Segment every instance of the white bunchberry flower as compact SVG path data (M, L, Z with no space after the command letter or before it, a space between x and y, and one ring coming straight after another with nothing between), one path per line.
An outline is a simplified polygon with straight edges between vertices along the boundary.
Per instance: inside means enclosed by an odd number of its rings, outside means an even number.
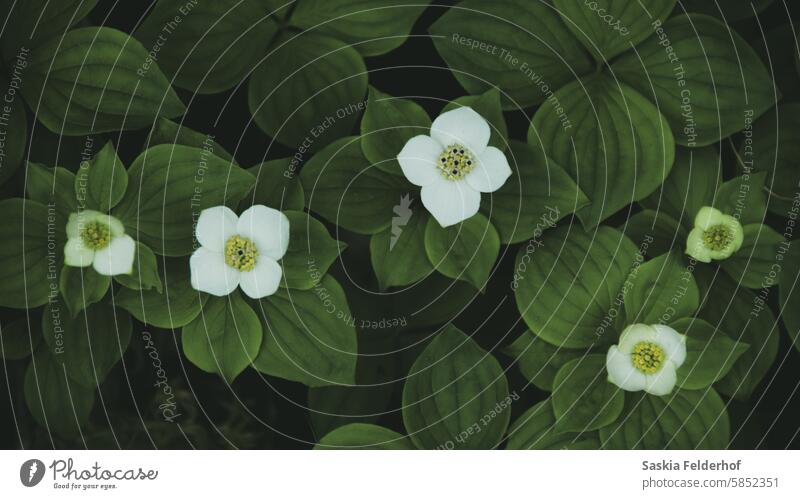
M132 270L136 247L135 240L125 233L124 225L116 218L110 215L91 210L83 210L70 215L66 226L67 240L64 250L65 265L75 267L85 267L92 266L97 273L108 276L123 274L130 274Z
M225 205L206 209L201 212L196 225L196 238L200 245L190 257L191 284L194 289L218 296L228 295L238 287L251 298L258 299L274 294L278 288L283 270L277 262L286 254L289 242L289 220L284 214L277 210L261 205L254 205L243 212L239 217Z
M709 263L713 260L724 260L740 249L743 242L743 230L739 221L732 216L726 215L713 207L702 207L695 217L694 226L687 239L686 254L701 262Z
M469 107L462 107L442 114L432 123L430 135L419 135L412 138L405 144L397 159L406 178L412 183L421 187L421 201L442 227L450 226L476 215L480 205L481 193L493 192L499 189L512 173L504 153L497 148L488 146L491 133L490 127L485 119Z
M627 327L620 336L618 345L611 346L607 354L606 365L609 381L626 391L644 391L653 395L660 396L669 394L675 386L677 379L676 371L686 359L686 337L668 326L659 325L634 324Z

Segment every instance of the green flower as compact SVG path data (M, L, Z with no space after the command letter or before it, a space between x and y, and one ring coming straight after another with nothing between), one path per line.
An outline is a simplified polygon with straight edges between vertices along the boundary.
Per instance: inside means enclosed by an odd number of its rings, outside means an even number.
M687 239L686 254L701 262L709 263L713 260L723 260L728 258L740 248L743 242L743 228L737 219L725 214L714 208L706 206L700 209L695 217L694 226Z

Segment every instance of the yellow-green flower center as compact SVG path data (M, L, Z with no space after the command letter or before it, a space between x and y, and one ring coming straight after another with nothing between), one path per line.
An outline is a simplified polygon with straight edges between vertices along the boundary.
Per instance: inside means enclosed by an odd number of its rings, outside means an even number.
M665 360L665 351L658 345L651 342L640 342L635 345L631 354L633 364L637 369L646 374L653 374L658 372L661 368Z
M99 221L89 221L83 228L81 232L81 237L85 246L93 250L98 250L106 247L110 243L111 237L111 232L109 226Z
M463 178L475 168L476 162L471 152L464 146L456 143L448 146L439 156L437 162L437 166L444 177L450 180L459 180Z
M240 271L251 271L255 266L258 253L257 249L254 243L249 239L236 235L227 240L225 248L225 262L230 266Z
M703 232L703 240L706 247L714 251L720 251L725 249L733 241L734 237L733 231L729 226L722 224L712 226Z

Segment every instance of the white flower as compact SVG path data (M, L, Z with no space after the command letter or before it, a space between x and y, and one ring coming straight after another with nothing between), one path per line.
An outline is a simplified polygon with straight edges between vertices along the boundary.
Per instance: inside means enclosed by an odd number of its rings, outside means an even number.
M91 265L97 273L109 276L121 274L130 274L132 270L136 247L136 243L130 236L125 234L124 225L117 219L110 215L91 210L83 210L71 214L66 227L66 231L68 239L64 249L65 262L66 266L81 267L87 267Z
M734 217L727 215L712 207L702 207L695 217L694 226L687 239L686 253L698 261L709 263L713 260L724 260L740 249L743 242L743 230L739 221Z
M618 345L611 346L607 354L606 365L609 381L627 391L645 391L653 395L661 396L669 394L675 386L677 379L676 371L686 359L686 337L667 326L657 325L634 324L627 327L621 334Z
M225 205L206 209L201 212L196 225L196 238L201 245L190 258L191 284L194 289L218 296L228 295L239 286L245 294L254 299L258 299L274 294L278 288L283 268L277 263L286 253L289 242L289 220L282 212L261 205L254 205L243 212L239 217Z
M512 173L504 153L497 148L488 146L491 133L490 127L486 120L469 107L462 107L440 115L431 125L430 136L419 135L412 138L405 144L397 159L406 178L412 183L421 187L421 198L424 205L443 228L473 217L478 211L482 192L486 193L498 190Z

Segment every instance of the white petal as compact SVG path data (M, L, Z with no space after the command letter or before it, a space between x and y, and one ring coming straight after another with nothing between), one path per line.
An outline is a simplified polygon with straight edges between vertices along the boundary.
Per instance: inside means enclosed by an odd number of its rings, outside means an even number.
M505 154L497 148L493 147L488 147L477 159L477 166L466 176L466 180L472 188L480 192L493 192L502 187L512 172Z
M205 209L200 213L195 230L197 240L204 247L215 252L223 252L227 240L236 234L236 230L238 218L234 212L229 208L223 205Z
M424 205L442 227L447 227L458 223L471 217L477 213L480 205L480 193L473 189L464 181L452 181L440 176L435 183L421 187L421 199Z
M419 186L424 186L433 183L441 174L436 165L439 155L444 151L444 146L432 138L426 135L418 135L409 140L398 155L397 159L406 178L412 183Z
M685 335L679 333L670 327L663 325L653 325L658 334L656 343L664 349L667 360L673 363L676 368L680 367L686 359L686 339Z
M84 227L89 223L96 220L108 223L108 215L92 210L87 209L70 214L66 228L67 237L70 238L79 237Z
M257 258L256 266L253 270L241 273L241 277L240 286L243 292L253 299L259 299L274 294L278 288L282 274L281 266L274 260L268 257L262 257Z
M652 326L644 324L632 324L625 328L620 337L618 344L620 351L625 354L631 354L635 346L641 342L656 342L658 337L658 332Z
M112 237L119 237L125 234L124 224L118 219L110 215L102 215L102 218L98 218L101 222L106 224L109 226Z
M486 148L490 140L491 130L487 121L470 107L462 107L441 114L433 122L431 128L431 137L445 147L452 144L459 144L466 147L476 156L480 156Z
M676 370L674 366L668 362L662 368L658 373L650 375L646 375L646 382L645 391L653 395L662 396L669 394L673 389L677 380Z
M190 259L191 284L194 289L217 296L226 296L236 289L240 281L240 272L226 264L223 253L213 252L204 247L200 247L193 254Z
M725 215L720 211L714 208L705 206L700 209L697 214L694 221L694 226L703 230L707 230L712 226L723 223L725 219Z
M711 250L706 247L703 240L704 229L695 226L691 231L687 239L686 254L698 261L706 263L711 263Z
M640 371L633 366L630 355L620 352L617 346L611 346L607 354L606 365L609 381L626 391L640 391L645 388L646 380L646 376Z
M79 237L70 237L64 247L65 265L75 267L86 267L91 265L94 258L95 251L85 246L82 239Z
M241 236L249 239L255 243L259 256L266 256L275 260L281 259L288 249L290 228L288 218L280 211L261 205L254 205L243 212L239 218L236 231Z
M131 274L135 255L136 244L132 237L126 235L112 239L108 246L96 251L93 262L93 267L99 274L110 276L122 274Z

